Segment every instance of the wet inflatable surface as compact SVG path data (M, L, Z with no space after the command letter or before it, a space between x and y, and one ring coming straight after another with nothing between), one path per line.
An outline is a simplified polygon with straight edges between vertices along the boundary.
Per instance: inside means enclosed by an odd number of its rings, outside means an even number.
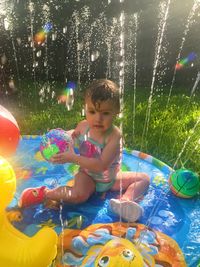
M59 210L49 209L41 205L21 210L16 208L19 197L22 191L28 187L37 187L43 185L52 188L66 184L73 185L73 176L79 166L72 164L54 165L44 160L39 150L41 140L41 136L24 136L21 140L16 155L10 161L15 171L17 179L17 191L13 200L7 210L7 214L9 219L16 228L28 235L32 236L41 228L46 225L52 227L58 234L63 233L62 239L68 236L67 240L62 241L64 248L64 258L66 266L93 266L98 253L102 252L103 246L109 242L109 246L113 246L112 241L117 245L116 236L125 240L120 242L126 246L132 246L132 240L137 240L140 236L142 247L140 251L143 256L146 266L154 266L151 258L145 249L144 240L151 239L151 245L156 243L159 248L164 248L166 244L170 244L175 254L183 254L185 258L187 266L198 266L200 248L200 227L199 223L200 213L200 201L198 197L190 199L185 199L179 198L172 194L169 188L168 179L172 169L160 161L148 155L135 151L123 151L123 159L122 170L142 171L148 173L151 178L151 184L149 189L145 196L140 203L144 209L144 215L137 224L130 224L121 222L120 218L111 212L109 205L110 198L116 197L116 193L108 192L104 195L97 193L90 198L87 202L80 205L61 205ZM152 248L151 254L155 254L156 262L157 266L186 266L182 255L178 260L178 265L165 265L170 263L170 259L163 256ZM155 240L161 236L165 243L160 244ZM79 258L73 258L73 250L79 254ZM71 253L67 247L70 245ZM146 230L145 234L142 234L145 228ZM119 231L122 226L123 232ZM81 236L82 232L82 239L76 237ZM88 232L85 236L84 231ZM85 249L84 244L87 244Z

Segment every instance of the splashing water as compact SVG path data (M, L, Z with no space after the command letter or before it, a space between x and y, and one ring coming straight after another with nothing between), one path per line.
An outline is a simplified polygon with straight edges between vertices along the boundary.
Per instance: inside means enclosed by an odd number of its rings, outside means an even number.
M193 96L193 94L194 94L197 87L199 83L200 79L200 70L197 74L197 76L194 84L191 91L191 96Z
M199 1L197 1L195 0L191 10L188 16L186 26L185 24L185 29L183 35L182 40L179 51L176 61L177 63L180 59L181 55L186 39L186 37L193 22L193 18L196 12L200 5ZM167 103L167 108L170 100L170 98L174 84L177 70L175 67L170 89L170 90Z
M146 114L143 131L142 136L142 138L141 151L146 142L148 131L150 119L151 110L153 94L154 90L154 85L156 77L157 69L159 63L162 46L164 35L165 30L168 17L169 9L171 1L172 0L168 0L167 3L167 5L165 2L161 2L160 7L161 13L160 15L161 19L158 34L155 52L155 55L153 69L153 73L150 91L150 95L148 100L148 104Z
M181 55L186 39L186 37L188 33L193 22L193 18L200 5L199 1L197 1L195 0L190 12L187 19L187 23L186 23L182 39L178 54L176 60L176 62L179 62L180 60ZM171 96L175 81L176 77L177 69L175 66L174 70L171 84L168 97L166 106L166 110L167 110L169 105ZM165 127L165 123L163 123L163 124L160 135L159 140L159 146L162 140L163 134L163 132Z

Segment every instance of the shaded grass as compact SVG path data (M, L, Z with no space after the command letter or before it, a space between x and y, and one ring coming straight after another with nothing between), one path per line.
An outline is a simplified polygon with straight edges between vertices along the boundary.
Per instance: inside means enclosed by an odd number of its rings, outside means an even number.
M200 127L199 123L194 130L194 128L200 116L200 95L198 94L194 97L190 98L187 89L181 88L176 88L176 91L171 95L168 107L166 107L168 98L168 88L161 95L157 93L153 95L150 112L148 131L144 131L144 127L149 95L149 88L138 88L136 94L136 98L135 115L133 112L134 108L133 103L133 90L130 86L125 88L123 119L116 119L116 124L119 125L121 120L123 127L123 133L125 146L131 149L141 150L163 161L173 167L177 168L184 167L200 173ZM61 93L63 86L57 83L37 83L34 86L27 82L22 85L18 99L13 100L13 106L9 107L11 101L7 103L7 107L11 109L14 115L17 120L22 134L42 134L53 128L73 129L82 118L81 113L83 106L83 94L84 88L78 88L75 92L75 101L72 110L68 111L65 106L57 103L57 96ZM51 96L54 91L54 97Z

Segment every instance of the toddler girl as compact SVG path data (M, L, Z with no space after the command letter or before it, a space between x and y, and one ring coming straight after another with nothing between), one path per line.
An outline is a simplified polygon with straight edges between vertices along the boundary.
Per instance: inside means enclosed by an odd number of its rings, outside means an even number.
M20 207L26 207L32 205L41 203L48 200L61 201L68 203L78 204L86 201L95 191L100 192L105 192L109 190L114 191L119 191L122 185L123 194L120 199L110 199L110 206L113 211L129 222L133 222L139 219L143 211L139 204L135 202L147 189L149 185L149 179L148 175L144 173L128 172L123 172L120 170L121 166L122 146L122 135L119 128L113 124L113 122L120 110L120 100L119 87L112 81L105 79L100 79L92 82L86 90L85 99L86 120L81 121L77 126L72 133L73 140L78 144L79 150L79 155L75 153L71 144L67 152L56 154L51 158L51 162L57 164L74 163L80 166L78 173L75 175L73 187L63 186L50 190L44 186L37 188L28 188L22 194L19 203Z

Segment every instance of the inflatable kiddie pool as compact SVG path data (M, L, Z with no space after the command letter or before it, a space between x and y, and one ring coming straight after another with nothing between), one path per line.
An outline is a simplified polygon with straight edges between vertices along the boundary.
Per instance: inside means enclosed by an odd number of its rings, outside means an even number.
M7 209L7 214L10 221L18 230L29 236L34 236L42 227L47 226L53 228L59 236L57 260L56 258L53 266L98 266L102 267L115 266L174 266L178 267L185 266L198 266L199 258L200 236L199 213L200 201L198 197L187 199L180 198L174 195L169 188L168 177L173 170L165 164L149 155L136 151L123 150L123 159L122 170L130 170L148 173L151 179L150 188L140 203L144 209L144 214L138 222L130 224L122 221L119 217L112 213L109 207L109 199L116 195L111 191L103 195L97 192L85 203L77 205L68 205L64 204L57 210L45 208L42 204L21 210L16 208L21 192L28 187L37 187L43 185L52 188L66 184L73 185L73 176L79 166L72 164L54 165L44 160L39 149L41 140L41 136L22 136L16 154L11 160L17 179L17 190L13 200Z

